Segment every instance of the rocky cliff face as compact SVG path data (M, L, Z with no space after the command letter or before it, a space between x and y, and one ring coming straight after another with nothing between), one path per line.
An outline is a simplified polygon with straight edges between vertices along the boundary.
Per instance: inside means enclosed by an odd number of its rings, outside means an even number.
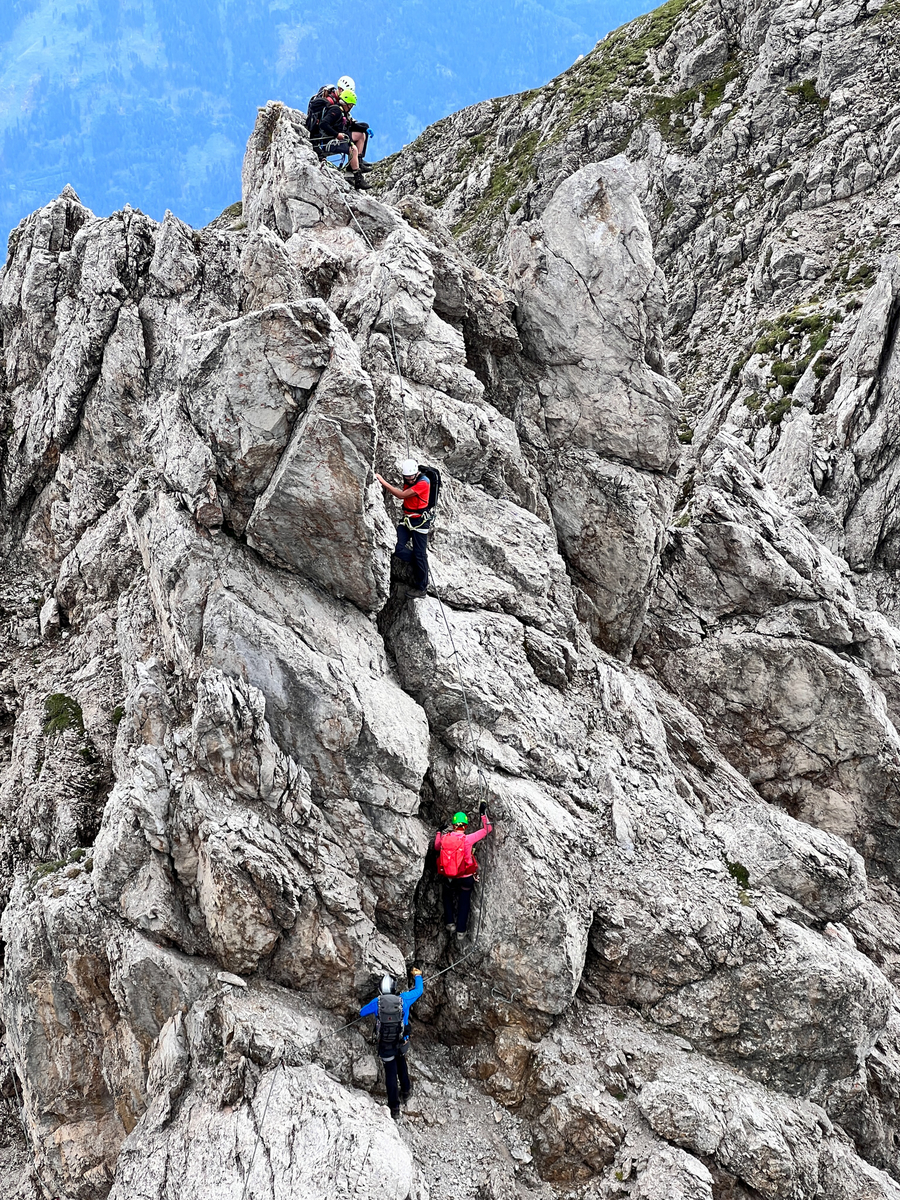
M891 549L900 268L894 259L771 323L729 372L704 317L745 271L739 341L768 303L796 302L805 286L722 261L716 241L676 366L701 349L712 390L694 381L691 441L665 335L685 302L684 267L711 227L708 196L675 250L661 232L647 158L598 140L596 162L561 162L524 216L496 213L496 276L469 258L405 173L419 171L418 147L396 164L393 204L351 192L310 153L300 115L273 103L261 111L244 162L242 219L193 231L169 214L160 226L134 210L94 219L70 189L15 230L0 281L4 642L0 695L4 1094L20 1095L33 1167L9 1189L76 1200L225 1196L461 1200L578 1196L643 1200L897 1200L900 1042L896 791L900 772L897 595ZM695 62L700 143L681 146L682 178L701 179L741 106L772 92L773 47L849 48L846 70L863 72L862 47L891 33L893 17L779 7L753 16L669 7L623 34L636 87ZM427 989L414 1010L413 1096L401 1125L390 1122L363 1027L350 1023L382 972L422 965ZM442 468L446 488L431 554L435 595L414 599L391 557L392 511L374 477L408 453ZM493 815L472 942L449 945L427 851L433 828L485 796ZM856 197L791 211L849 224L887 202L893 176L883 159ZM720 56L736 115L703 113ZM886 138L887 117L851 93L843 111ZM734 63L728 31L736 25L756 57L750 81ZM771 241L781 219L754 194L749 211ZM635 89L592 117L632 113ZM524 111L560 104L561 78ZM638 114L633 135L671 153ZM449 143L475 109L433 133Z

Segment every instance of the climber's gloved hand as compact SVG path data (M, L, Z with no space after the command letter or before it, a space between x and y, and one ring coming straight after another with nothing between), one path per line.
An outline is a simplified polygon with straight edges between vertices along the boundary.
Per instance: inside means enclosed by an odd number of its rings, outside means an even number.
M482 800L479 806L479 815L484 816L486 813L487 808L486 801Z

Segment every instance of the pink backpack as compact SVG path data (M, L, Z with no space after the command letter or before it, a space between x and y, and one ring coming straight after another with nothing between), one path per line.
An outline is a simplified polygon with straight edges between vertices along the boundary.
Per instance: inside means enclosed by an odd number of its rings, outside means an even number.
M471 857L466 844L466 836L464 832L455 830L442 836L437 867L439 874L449 878L455 878L470 872L472 865Z

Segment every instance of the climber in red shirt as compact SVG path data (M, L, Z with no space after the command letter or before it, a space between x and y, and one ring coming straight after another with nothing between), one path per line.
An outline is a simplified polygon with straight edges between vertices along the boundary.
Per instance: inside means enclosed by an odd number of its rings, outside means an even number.
M403 502L403 517L397 528L398 539L394 554L403 562L412 563L417 587L421 595L425 595L429 576L427 550L427 538L429 530L428 512L431 496L431 485L428 477L421 473L418 463L412 459L405 459L398 464L403 481L403 488L398 488L389 483L379 474L374 475L385 489Z
M464 940L467 930L472 897L478 866L471 848L493 830L486 814L486 803L482 801L479 808L483 829L469 835L465 831L469 821L466 813L460 811L453 816L453 828L447 832L437 831L434 844L438 857L437 869L443 880L442 895L446 927L450 932L455 930L458 942Z

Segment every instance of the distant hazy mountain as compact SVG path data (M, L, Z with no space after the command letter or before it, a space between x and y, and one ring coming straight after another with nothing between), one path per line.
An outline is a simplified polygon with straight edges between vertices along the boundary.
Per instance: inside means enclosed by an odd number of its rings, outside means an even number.
M473 0L366 0L354 6L303 5L277 0L0 0L0 236L69 181L93 210L104 214L128 202L157 217L168 207L195 224L202 224L239 196L241 155L259 104L276 97L302 108L313 89L345 72L356 78L361 113L377 130L376 157L396 150L432 121L470 102L538 85L569 65L609 30L652 6L636 0L507 0L495 5Z

